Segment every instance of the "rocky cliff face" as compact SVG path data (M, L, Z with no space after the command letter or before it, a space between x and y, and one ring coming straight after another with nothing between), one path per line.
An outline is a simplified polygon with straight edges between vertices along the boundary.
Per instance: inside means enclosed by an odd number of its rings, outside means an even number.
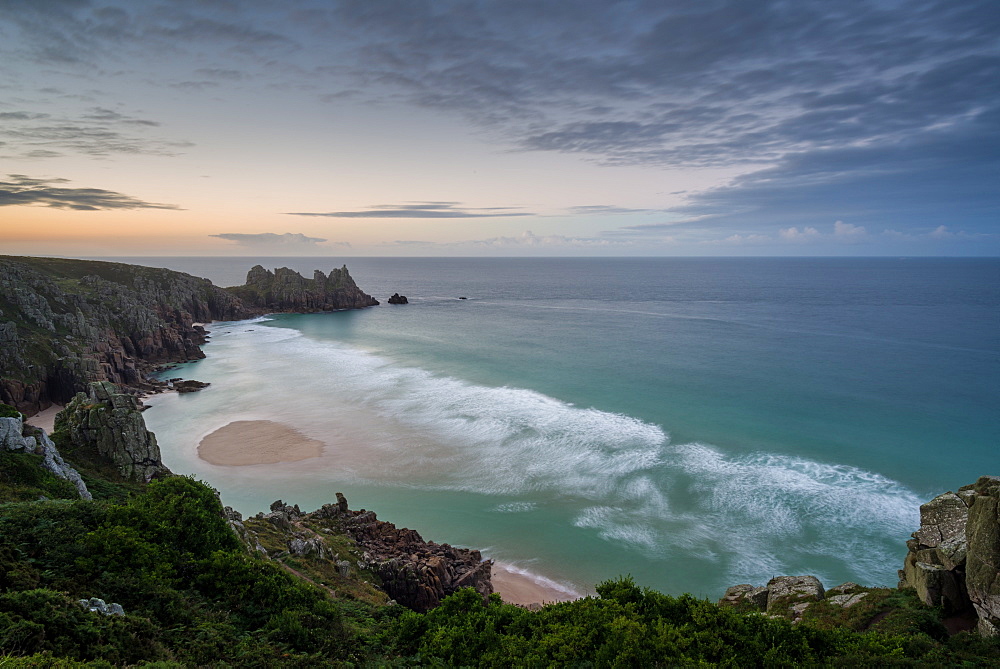
M227 289L245 303L264 312L314 312L361 308L379 305L378 301L359 289L346 268L334 269L327 276L317 269L312 279L307 279L289 268L277 268L272 272L257 264L248 273L245 285Z
M271 512L243 522L230 509L229 514L234 527L250 548L279 561L296 558L298 568L306 569L301 560L312 562L315 573L322 573L322 562L330 563L344 577L352 570L371 573L386 594L400 604L421 612L431 609L445 597L464 587L472 587L486 599L493 591L491 576L492 561L483 560L479 551L424 541L417 532L378 519L373 511L349 509L343 494L337 493L338 504L327 504L315 512L303 514L298 508L278 501L271 505ZM354 552L360 554L349 560L343 548L339 554L331 542L336 535L347 535L355 544Z
M224 290L203 279L168 270L105 262L60 259L0 257L0 400L30 414L55 402L65 402L93 381L107 381L138 390L149 389L144 377L156 363L204 358L199 345L205 341L205 331L195 322L250 317L258 313Z
M963 486L957 493L947 492L921 506L921 526L907 543L909 551L900 574L900 587L913 587L925 603L943 607L958 614L973 609L978 620L977 627L981 634L991 636L1000 635L1000 477L983 476L974 484Z
M322 311L373 306L379 303L359 289L345 267L307 279L284 267L272 273L257 265L249 272L247 285L231 289L220 288L203 279L171 270L105 262L50 258L0 257L0 401L30 414L56 403L64 403L95 381L109 381L123 388L141 392L155 389L146 378L157 364L204 358L200 345L205 342L207 331L197 323L218 320L237 320L276 311Z
M162 463L155 435L147 430L135 396L122 393L110 382L96 382L90 384L87 393L78 393L68 405L56 416L55 431L66 433L72 444L96 453L114 466L123 479L148 483L153 477L172 473Z

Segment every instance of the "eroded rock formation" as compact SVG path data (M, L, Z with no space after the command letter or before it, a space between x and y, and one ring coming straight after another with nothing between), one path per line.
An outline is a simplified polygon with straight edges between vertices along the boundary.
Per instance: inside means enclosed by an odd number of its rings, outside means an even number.
M204 358L201 348L208 334L200 322L243 319L274 311L320 311L374 306L379 303L359 289L345 267L307 279L284 267L272 273L257 265L249 272L247 285L227 290L214 285L208 280L165 269L96 261L0 256L0 400L30 415L55 403L64 403L95 381L109 381L128 391L155 392L164 385L150 381L148 375L161 364Z
M171 473L162 463L155 435L147 429L135 396L122 393L112 384L106 381L90 383L87 393L78 393L68 405L56 417L55 426L56 432L65 430L72 444L92 450L113 464L124 479L148 483L155 476Z
M245 285L227 289L249 306L265 312L317 312L360 308L379 305L378 301L362 291L350 275L346 266L333 270L327 275L317 269L312 279L306 279L297 272L285 267L270 271L257 264L248 273Z
M960 613L973 609L978 619L977 628L981 634L992 636L1000 634L1000 477L983 476L974 484L963 486L957 493L948 491L921 506L921 526L907 543L909 551L900 574L900 587L913 587L926 604L943 606L949 612Z

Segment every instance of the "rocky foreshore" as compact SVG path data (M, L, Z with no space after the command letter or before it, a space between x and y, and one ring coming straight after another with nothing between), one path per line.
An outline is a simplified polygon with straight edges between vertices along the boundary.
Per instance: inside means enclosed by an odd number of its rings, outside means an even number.
M445 597L464 587L471 587L486 599L493 591L491 580L492 561L483 559L479 550L459 548L424 540L417 531L405 528L378 519L374 511L349 509L346 497L336 492L337 503L324 505L314 512L304 513L295 505L288 505L279 500L272 504L269 513L261 513L246 522L231 509L226 509L231 521L249 547L276 559L291 555L316 561L331 560L344 572L354 569L370 572L378 581L380 589L398 603L416 611L426 611L434 607ZM325 539L329 532L347 535L357 544L353 562L341 559L348 556L335 555ZM267 533L260 532L260 520L267 523ZM264 534L270 535L271 547L266 549ZM279 538L275 547L275 530Z
M974 483L940 495L920 506L921 526L907 542L908 551L899 574L898 590L913 590L922 604L941 608L953 625L952 631L974 627L984 636L1000 636L1000 476L982 476ZM758 611L797 622L807 617L807 612L821 601L827 607L851 608L862 602L885 598L887 589L869 588L850 582L826 589L814 575L773 577L765 586L742 584L730 587L718 602L723 605ZM874 615L881 612L875 606Z

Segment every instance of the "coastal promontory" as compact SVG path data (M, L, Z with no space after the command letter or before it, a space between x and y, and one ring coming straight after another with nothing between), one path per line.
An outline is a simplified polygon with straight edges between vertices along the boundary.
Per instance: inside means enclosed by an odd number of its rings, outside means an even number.
M379 304L359 288L344 266L325 274L317 269L312 280L284 267L271 272L258 265L249 271L246 285L226 289L213 285L210 280L171 270L111 262L68 259L0 256L0 401L31 415L54 404L65 404L78 392L86 391L90 382L108 381L131 393L152 392L160 386L148 376L161 364L204 358L201 348L208 335L202 324L217 320L238 320L273 312L310 312L360 308Z
M268 312L317 312L378 306L379 302L361 290L350 275L346 265L341 268L331 270L328 275L316 269L312 279L304 278L297 272L286 267L278 268L272 272L257 264L249 271L244 285L227 289L250 307Z

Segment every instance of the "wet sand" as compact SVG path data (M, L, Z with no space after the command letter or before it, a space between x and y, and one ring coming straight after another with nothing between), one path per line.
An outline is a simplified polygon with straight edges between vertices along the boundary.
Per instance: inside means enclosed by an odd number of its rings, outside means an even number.
M198 456L210 464L234 466L268 464L299 461L320 456L324 445L321 441L308 437L290 426L268 420L234 421L205 436L198 445Z
M581 595L560 587L555 583L546 583L547 578L540 580L511 565L500 562L494 564L491 579L495 590L505 602L525 606L578 599Z
M51 434L54 429L54 422L56 414L65 407L53 404L52 406L28 418L26 422L31 425L44 429L47 434Z

